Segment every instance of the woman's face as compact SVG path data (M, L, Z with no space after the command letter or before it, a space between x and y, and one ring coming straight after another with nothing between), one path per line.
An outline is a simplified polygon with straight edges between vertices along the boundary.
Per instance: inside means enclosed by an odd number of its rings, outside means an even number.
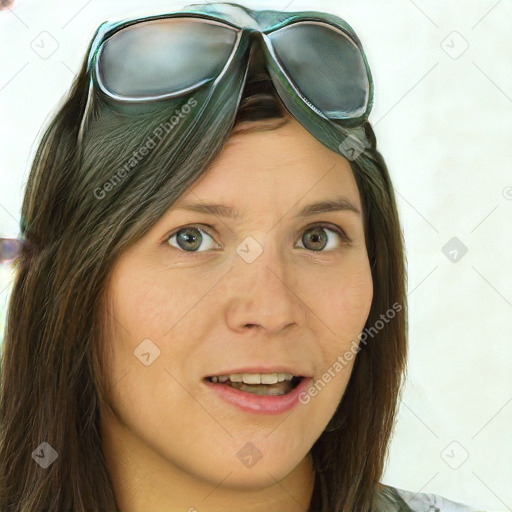
M109 403L116 416L103 409L101 415L105 449L111 470L136 480L153 497L164 492L178 494L172 480L195 496L203 488L213 492L205 502L213 503L227 491L262 491L279 487L276 482L299 474L312 475L308 453L334 414L346 388L355 361L345 354L356 351L359 336L365 324L373 297L372 277L366 249L360 196L348 160L326 148L292 118L288 123L274 130L233 134L211 168L171 207L146 236L122 254L114 267L108 291L112 333L106 343L112 352ZM316 392L308 393L302 382L300 401L294 393L269 397L238 391L221 383L208 383L204 377L238 373L245 369L264 374L280 371L307 377L311 388L317 381ZM207 203L229 207L237 217L191 210L186 208ZM314 204L343 200L348 207L326 212L300 212ZM283 393L283 384L275 384L276 393ZM119 487L129 492L119 475Z

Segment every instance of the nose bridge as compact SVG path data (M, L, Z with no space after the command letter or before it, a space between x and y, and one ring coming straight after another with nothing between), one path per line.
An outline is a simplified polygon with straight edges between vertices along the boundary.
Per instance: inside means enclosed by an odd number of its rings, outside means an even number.
M279 244L271 242L273 236L269 235L263 238L259 237L258 241L250 238L241 243L237 250L239 258L235 264L233 278L236 284L231 289L233 293L227 313L228 322L234 330L240 329L248 325L257 325L269 332L277 332L290 324L302 325L305 320L305 313L304 308L294 287L293 270L288 265L285 258L286 251L281 250Z
M270 272L274 275L278 275L281 280L286 280L286 264L283 253L278 247L277 243L273 243L272 239L276 234L276 230L271 230L259 236L257 240L252 237L246 242L246 247L250 247L253 252L251 256L255 260L250 263L246 262L249 267L248 272L254 271L257 275L266 274Z
M240 268L237 274L241 280L245 281L244 289L248 290L252 298L258 297L272 307L276 307L280 304L296 301L296 295L291 288L294 286L293 271L286 259L286 252L275 239L275 230L270 231L256 240L251 236L239 246L238 251L240 258L238 264Z

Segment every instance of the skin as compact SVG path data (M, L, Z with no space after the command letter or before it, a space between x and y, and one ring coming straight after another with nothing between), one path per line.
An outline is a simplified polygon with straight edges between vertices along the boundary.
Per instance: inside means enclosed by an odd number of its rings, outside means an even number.
M359 339L369 313L373 295L373 285L366 247L362 215L346 210L296 217L298 210L311 203L343 196L362 212L360 196L348 160L323 145L292 118L277 129L234 132L209 170L171 207L146 236L124 252L115 264L107 291L109 315L114 320L107 343L111 352L108 405L99 408L103 449L119 507L122 511L257 512L272 510L288 512L306 511L313 491L314 477L310 449L326 427L345 391L355 360L348 361L310 401L283 413L273 415L242 411L220 399L202 381L203 377L240 366L270 362L295 365L317 380ZM225 204L237 209L243 217L238 220L177 209L184 202ZM236 248L246 237L253 237L264 251L250 264L236 253ZM134 354L141 341L150 338L161 354L146 367ZM201 228L202 242L179 245L176 230L193 225ZM236 455L250 441L261 452L261 459L247 468ZM342 228L351 240L350 244L329 227L314 232L326 239L302 238L308 228L322 222Z

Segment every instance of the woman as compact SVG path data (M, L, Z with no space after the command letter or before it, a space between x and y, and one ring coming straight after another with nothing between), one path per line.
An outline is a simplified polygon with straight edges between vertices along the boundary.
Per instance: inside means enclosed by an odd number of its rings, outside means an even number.
M223 3L189 7L180 13L100 26L68 97L43 137L28 181L22 212L23 251L17 263L3 350L1 408L1 510L244 511L367 511L474 510L438 496L403 491L380 483L405 368L406 354L406 285L403 243L391 182L368 119L373 99L373 81L360 41L345 20L327 14L260 11Z

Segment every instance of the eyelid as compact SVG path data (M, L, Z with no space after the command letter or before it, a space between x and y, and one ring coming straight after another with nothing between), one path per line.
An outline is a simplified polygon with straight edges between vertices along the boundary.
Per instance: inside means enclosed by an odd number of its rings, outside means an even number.
M311 224L301 228L298 233L302 233L313 228L324 228L336 232L344 245L352 245L352 240L346 233L346 231L339 226L326 222L315 222ZM222 244L219 244L209 230L210 226L198 223L193 224L188 224L174 229L165 236L163 243L165 245L169 245L169 240L179 232L180 230L188 228L196 228L205 233L211 238L220 249L222 249ZM208 252L208 250L198 251L184 251L173 246L169 246L173 249L186 254L191 254L194 256L200 253ZM333 252L333 249L329 250L315 251L302 247L298 247L310 252L320 254ZM301 236L298 240L301 241Z

